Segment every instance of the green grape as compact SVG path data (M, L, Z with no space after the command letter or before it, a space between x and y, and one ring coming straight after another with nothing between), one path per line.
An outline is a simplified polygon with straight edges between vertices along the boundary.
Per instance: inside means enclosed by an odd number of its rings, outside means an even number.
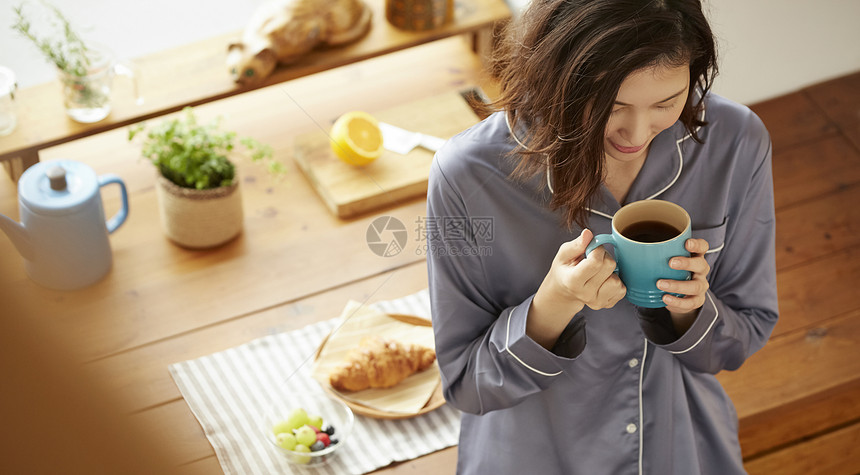
M278 422L273 426L272 430L275 436L281 433L292 433L293 428L288 420L283 420Z
M308 464L312 457L309 455L301 455L293 454L292 458L294 462L301 464ZM294 452L301 453L310 453L311 451L309 447L305 445L301 444L297 444L293 450Z
M316 433L309 425L304 425L296 431L295 436L297 442L302 445L309 446L313 444L316 440Z
M288 432L280 433L276 436L276 441L277 445L285 449L290 450L294 450L297 444L296 438L293 434Z
M306 411L302 407L297 409L293 410L287 419L287 422L291 430L295 430L299 428L308 423L309 419Z
M317 429L322 430L323 426L323 419L321 416L315 415L314 416L310 416L309 419L308 425L310 425L317 428Z

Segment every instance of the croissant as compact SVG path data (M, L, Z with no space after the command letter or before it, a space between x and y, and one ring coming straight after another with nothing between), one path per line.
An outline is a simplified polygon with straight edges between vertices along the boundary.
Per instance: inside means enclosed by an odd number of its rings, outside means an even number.
M351 350L348 361L335 368L329 375L329 382L332 387L341 391L357 391L369 388L386 388L394 386L415 372L421 371L432 365L436 358L433 349L414 344L405 345L395 340L385 339L378 336L364 337L358 347Z

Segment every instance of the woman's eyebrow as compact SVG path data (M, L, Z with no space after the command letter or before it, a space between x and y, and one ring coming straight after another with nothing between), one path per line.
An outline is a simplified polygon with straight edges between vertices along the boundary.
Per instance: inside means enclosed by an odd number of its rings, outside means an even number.
M685 88L662 100L655 103L656 104L664 103L677 97L683 93L687 90L687 86ZM614 104L617 105L626 106L630 106L631 104L626 103L618 101L615 101Z

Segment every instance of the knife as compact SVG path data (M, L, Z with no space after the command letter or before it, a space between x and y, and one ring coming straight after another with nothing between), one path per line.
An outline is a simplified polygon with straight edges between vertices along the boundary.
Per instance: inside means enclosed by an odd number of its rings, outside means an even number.
M420 146L434 152L438 150L448 140L417 132L409 131L387 123L379 122L379 126L383 137L383 147L388 150L396 153L404 155L408 153L416 147Z

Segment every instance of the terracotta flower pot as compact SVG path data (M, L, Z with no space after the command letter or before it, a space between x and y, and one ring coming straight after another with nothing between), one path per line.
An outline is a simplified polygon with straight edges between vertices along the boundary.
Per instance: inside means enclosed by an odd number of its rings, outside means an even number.
M228 242L241 232L243 225L243 211L238 179L234 179L233 185L206 190L199 190L180 187L157 173L156 187L162 225L168 237L177 244L189 248L209 248Z

